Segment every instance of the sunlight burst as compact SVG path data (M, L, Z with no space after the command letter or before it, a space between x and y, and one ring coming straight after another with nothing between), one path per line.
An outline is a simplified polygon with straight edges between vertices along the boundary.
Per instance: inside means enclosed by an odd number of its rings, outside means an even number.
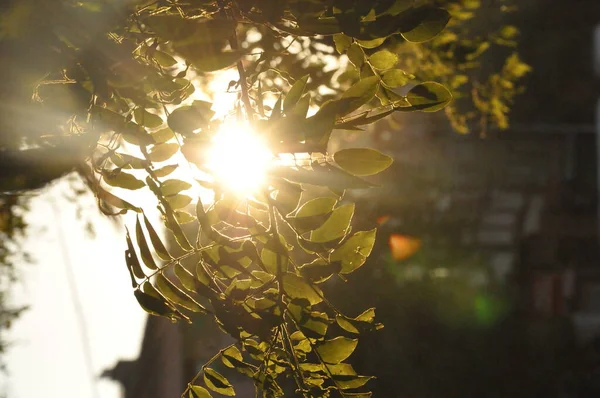
M223 184L227 188L240 193L251 193L264 183L266 171L274 157L267 147L250 127L239 123L230 123L223 125L213 140L213 146L209 154L207 166L214 174L215 179Z

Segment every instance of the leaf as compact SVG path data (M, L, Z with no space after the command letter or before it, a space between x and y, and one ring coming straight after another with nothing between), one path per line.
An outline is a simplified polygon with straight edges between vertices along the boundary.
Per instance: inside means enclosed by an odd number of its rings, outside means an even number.
M311 200L305 203L297 212L293 217L288 217L288 221L298 232L303 233L317 228L323 225L324 222L328 219L332 212L333 208L337 202L337 199L329 197L319 197Z
M311 99L310 94L306 94L299 100L289 113L289 115L300 120L304 120L309 110L310 106Z
M239 361L243 361L243 356L239 350L236 346L232 346L223 351L222 356L222 360L224 364L228 367L232 368L235 366L227 359L233 358Z
M434 82L426 82L417 85L410 90L406 96L407 101L410 103L411 107L413 107L424 112L434 112L442 109L452 101L452 94L441 84Z
M126 227L126 235L127 249L125 253L126 260L126 264L131 275L132 287L137 287L137 282L136 284L135 278L144 279L145 275L143 271L134 248L128 229Z
M170 179L162 182L160 189L164 196L172 196L177 194L180 192L191 188L193 186L189 183L178 179Z
M161 117L155 114L150 113L144 108L139 107L134 110L134 114L136 121L139 125L144 126L150 128L156 128L162 125L163 121Z
M390 88L395 88L403 86L407 84L410 80L410 75L403 71L399 69L391 69L383 72L382 77L382 81L384 85Z
M187 212L183 211L176 211L175 210L174 215L176 219L179 224L184 224L192 222L193 222L197 219L194 216Z
M172 303L178 305L191 311L205 313L206 309L196 302L189 296L175 285L167 278L163 274L158 274L155 281L157 290L168 300Z
M370 254L374 245L376 236L376 228L369 231L361 231L356 233L348 239L338 248L334 249L330 256L330 262L341 262L341 269L340 273L344 274L352 272L364 264L364 263Z
M445 28L449 21L451 16L445 9L422 6L414 9L413 18L418 19L420 23L408 30L402 30L402 35L407 41L419 43L430 40L436 36Z
M353 353L356 348L358 343L358 339L351 339L339 336L333 339L324 341L316 349L322 360L324 362L332 364L337 364L345 360Z
M149 163L145 159L141 159L136 157L125 154L119 153L113 153L110 158L113 163L119 168L143 169Z
M165 67L170 67L176 64L177 64L177 62L175 58L174 58L170 55L164 52L160 51L155 51L152 56L160 66Z
M176 109L168 116L167 121L168 125L172 130L185 136L189 136L193 135L194 131L198 129L203 129L207 127L215 112L211 110L212 103L204 101L195 100L190 106L182 106Z
M348 230L354 213L354 204L345 204L333 210L332 214L326 222L322 226L311 233L310 240L312 242L327 242L344 237Z
M354 65L357 70L360 70L364 64L366 60L365 54L361 47L358 44L354 43L349 46L347 51L347 55L350 62Z
M364 48L371 49L378 47L384 43L386 39L386 37L381 37L383 38L379 38L371 40L357 40L358 45L359 45Z
M349 101L348 105L344 111L340 116L347 114L359 108L370 101L375 95L379 86L380 80L378 76L373 76L362 79L345 91L341 97L343 99L348 99Z
M176 143L163 143L159 144L155 144L149 152L149 159L153 162L161 162L165 161L169 159L176 154L179 149L179 145Z
M393 162L392 158L383 154L376 150L368 148L351 148L340 150L334 154L334 160L341 168L352 174L359 176L367 176L376 174L381 172L388 168Z
M333 39L335 44L336 50L339 54L343 54L349 48L352 43L352 38L344 34L341 33L333 35Z
M143 215L144 219L144 223L148 232L151 241L157 255L162 259L166 261L170 261L171 257L156 231L144 213Z
M147 243L144 235L140 221L139 216L136 219L136 237L137 243L140 248L140 252L142 259L144 263L148 268L155 271L157 267Z
M191 397L189 398L212 398L211 394L203 387L195 385L189 385L190 393Z
M383 328L383 325L379 323L375 323L375 308L371 308L366 310L361 314L355 318L350 318L340 314L336 316L336 321L340 327L350 333L357 335L366 331L377 330Z
M345 389L354 389L359 388L365 385L365 384L374 377L368 376L335 376L336 384L340 386L340 388ZM358 397L370 397L369 393L360 393ZM349 395L348 393L344 395Z
M319 197L308 201L302 205L295 215L296 218L300 218L311 217L325 214L330 213L337 202L337 199L330 197Z
M297 80L288 92L283 101L283 109L286 114L289 114L294 107L296 105L303 95L308 81L309 75L306 75L301 78Z
M144 310L152 315L164 316L169 318L173 320L174 319L179 317L177 313L164 299L155 297L139 290L135 290L134 295L140 305Z
M104 181L109 185L115 187L131 190L136 190L141 188L145 186L144 182L138 179L132 175L121 171L115 174L103 173Z
M291 273L285 273L282 277L283 289L287 296L293 299L305 299L309 301L311 305L319 304L322 300L321 296L317 292L317 287L312 286L301 277Z
M196 292L196 285L197 285L195 277L182 265L178 262L174 267L174 272L176 276L179 280L184 288L192 292Z
M373 54L368 58L372 66L377 69L384 70L391 69L397 64L398 60L398 56L395 54L387 50L382 50Z
M178 168L178 164L175 164L171 165L167 165L161 168L154 170L154 174L158 177L164 177L170 174Z
M364 189L373 187L374 185L368 182L350 174L338 168L323 163L323 165L314 166L313 170L301 169L296 170L289 167L273 167L267 172L270 176L284 178L289 181L304 184L308 184L328 187L334 189Z
M159 130L152 133L151 132L151 136L155 143L158 144L166 142L176 137L175 136L174 131L169 128L164 128Z
M211 48L205 45L201 45L194 43L193 44L182 46L175 46L176 50L182 54L196 69L202 72L214 72L228 67L239 61L246 52L246 50L221 51L215 48Z
M98 198L111 206L121 209L130 210L137 212L141 212L141 209L132 205L132 204L120 198L105 190L100 187L99 186L96 193Z
M167 202L168 202L173 209L181 209L186 207L191 203L192 199L192 198L186 195L178 194L177 195L166 197Z
M349 376L356 375L356 371L353 369L352 365L345 363L340 363L338 364L327 364L325 365L333 377L334 376Z
M389 244L392 256L396 260L403 260L411 256L417 252L421 246L421 241L415 238L398 234L391 234L389 238Z
M235 396L235 392L233 387L227 378L226 378L219 373L212 369L208 367L204 369L204 380L208 388L220 394L228 396Z
M313 283L321 283L329 279L332 275L341 272L341 262L327 262L320 258L318 258L310 263L304 265L299 268L300 274Z

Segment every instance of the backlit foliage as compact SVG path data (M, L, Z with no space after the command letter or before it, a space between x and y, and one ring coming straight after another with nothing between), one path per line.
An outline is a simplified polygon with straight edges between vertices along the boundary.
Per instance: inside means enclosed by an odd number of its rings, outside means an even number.
M441 83L420 79L400 67L401 61L392 43L420 43L435 39L451 19L446 9L409 0L380 0L94 1L23 1L15 2L0 22L3 45L23 48L29 38L25 22L44 34L35 56L46 62L11 72L29 85L13 87L16 93L33 92L33 109L46 123L31 126L20 144L57 146L65 163L85 147L85 166L79 166L105 214L134 214L134 225L128 226L125 261L136 299L149 314L191 322L197 316L210 316L237 342L217 353L188 385L184 397L210 397L212 393L235 396L235 387L216 366L217 362L252 379L259 397L281 397L291 382L299 395L310 397L367 397L369 376L360 375L345 361L357 347L359 334L379 329L373 308L358 314L343 314L327 298L327 280L343 280L364 264L373 247L377 231L353 231L354 205L345 199L345 190L373 188L368 178L388 168L392 159L370 148L350 148L329 154L328 143L334 129L357 130L396 112L438 111L450 103L453 95ZM234 122L241 131L252 130L272 155L262 180L240 193L229 184L211 167L210 154L224 126ZM195 98L195 79L206 82L211 73L235 66L239 77L228 86L238 97L230 115L216 115L213 103ZM15 190L38 186L16 175L2 189ZM43 169L51 177L65 172L62 161L55 169ZM163 225L176 246L169 246L159 233ZM339 79L349 61L355 72ZM43 165L42 158L35 156L31 168ZM158 209L161 226L150 213Z

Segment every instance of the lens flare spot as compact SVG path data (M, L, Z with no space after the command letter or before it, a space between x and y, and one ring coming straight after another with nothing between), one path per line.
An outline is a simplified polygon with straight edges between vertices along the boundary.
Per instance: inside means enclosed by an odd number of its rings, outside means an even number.
M208 155L207 167L211 170L216 181L220 182L224 187L233 191L244 194L250 194L264 185L267 170L274 157L260 137L248 126L236 123L224 124L214 138L212 147Z

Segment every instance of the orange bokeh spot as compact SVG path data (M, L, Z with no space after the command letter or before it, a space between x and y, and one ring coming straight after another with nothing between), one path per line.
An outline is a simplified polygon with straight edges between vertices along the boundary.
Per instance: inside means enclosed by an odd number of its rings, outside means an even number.
M389 238L389 244L392 256L396 260L402 260L407 258L413 255L420 249L421 245L421 240L411 237L398 234L392 234Z
M391 217L390 215L384 215L382 216L381 216L376 219L376 223L379 225L381 225L388 221Z

